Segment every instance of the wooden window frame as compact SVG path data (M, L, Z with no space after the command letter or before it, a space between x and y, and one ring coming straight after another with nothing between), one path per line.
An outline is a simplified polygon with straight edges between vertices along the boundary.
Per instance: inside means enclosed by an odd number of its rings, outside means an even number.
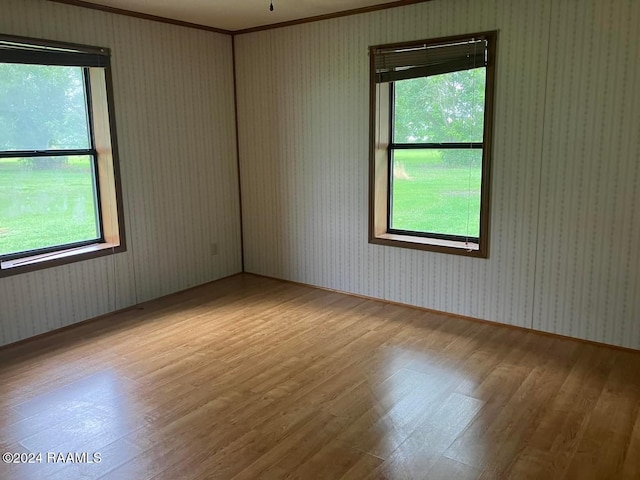
M495 66L497 31L491 31L431 39L374 46L369 47L370 67L370 125L369 182L369 243L390 246L482 258L489 258L489 221L493 112L495 89ZM398 147L391 142L392 117L392 83L376 83L376 52L383 49L401 48L449 44L479 38L487 39L487 53L484 121L480 211L480 230L478 242L468 242L450 239L445 235L434 235L412 232L403 232L389 228L390 208L391 150Z
M100 226L100 237L94 241L65 245L34 251L26 251L21 254L13 254L0 257L0 278L118 253L126 251L124 224L124 215L117 144L112 81L110 63L110 51L105 48L23 37L0 35L0 41L13 42L17 44L50 47L56 49L65 49L83 54L99 55L101 59L101 66L83 66L87 88L87 104L91 137L91 147L86 154L92 157L97 193L97 210ZM44 152L30 152L28 156L42 156L48 153ZM20 62L37 65L46 63L39 61ZM55 156L62 153L54 151Z

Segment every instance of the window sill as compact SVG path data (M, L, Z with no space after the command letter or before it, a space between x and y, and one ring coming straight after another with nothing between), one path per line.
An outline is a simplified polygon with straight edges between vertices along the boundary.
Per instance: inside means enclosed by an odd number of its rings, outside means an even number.
M100 243L74 248L56 252L30 256L0 262L0 277L4 277L43 269L71 263L125 251L124 246L116 243Z
M470 242L468 243L464 242L438 239L388 233L384 233L370 238L369 243L381 245L422 250L473 257L483 258L487 258L487 253L482 251L478 243Z

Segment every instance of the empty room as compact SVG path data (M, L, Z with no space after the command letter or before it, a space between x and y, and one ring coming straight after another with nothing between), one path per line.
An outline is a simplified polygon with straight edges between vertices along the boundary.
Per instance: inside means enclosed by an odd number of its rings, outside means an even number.
M430 479L640 479L640 0L181 0L0 0L0 479Z

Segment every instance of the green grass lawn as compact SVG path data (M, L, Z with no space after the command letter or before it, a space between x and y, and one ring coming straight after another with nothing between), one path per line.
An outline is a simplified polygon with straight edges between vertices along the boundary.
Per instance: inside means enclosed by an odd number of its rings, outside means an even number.
M16 159L0 159L0 255L93 239L98 237L90 161L87 157L72 158L64 167L45 169L33 169ZM402 150L395 153L395 171L393 183L392 228L396 229L459 235L479 236L481 168L449 167L443 162L439 151L429 150Z
M441 151L429 150L396 150L394 158L394 172L391 214L391 228L395 229L476 237L479 235L481 169L479 165L471 168L447 166L442 160ZM481 157L481 150L476 153Z
M0 159L0 255L95 239L98 235L94 202L93 183L89 157L76 157L69 159L68 164L57 168L33 169L17 159Z

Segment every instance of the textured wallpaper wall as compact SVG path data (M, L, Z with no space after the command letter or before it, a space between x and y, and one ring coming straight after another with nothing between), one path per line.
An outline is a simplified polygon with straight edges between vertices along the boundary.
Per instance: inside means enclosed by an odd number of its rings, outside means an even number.
M640 60L640 2L625 0L436 0L412 6L237 36L236 41L240 150L246 271L253 272L434 309L628 347L640 348L640 254L636 246L640 235ZM367 244L368 192L368 45L435 37L494 29L499 29L492 183L490 259L484 260Z
M231 40L230 36L152 22L39 0L1 0L0 32L107 47L111 48L117 127L124 199L128 249L126 253L17 276L0 279L0 344L5 344L241 271L241 251L235 139ZM219 254L211 257L210 243L217 243Z
M640 349L640 171L640 2L624 0L554 1L550 24L550 44L541 179L539 227L537 231L536 280L533 328Z
M247 271L505 323L640 349L640 214L640 16L640 2L633 0L435 0L417 5L238 36L236 40L241 173ZM1 0L0 32L111 47L128 245L128 253L0 279L0 344L8 343L237 272L241 269L234 121L231 38L226 36L36 0ZM499 29L490 258L483 260L367 244L368 114L368 45ZM212 242L218 243L219 255L209 256Z

